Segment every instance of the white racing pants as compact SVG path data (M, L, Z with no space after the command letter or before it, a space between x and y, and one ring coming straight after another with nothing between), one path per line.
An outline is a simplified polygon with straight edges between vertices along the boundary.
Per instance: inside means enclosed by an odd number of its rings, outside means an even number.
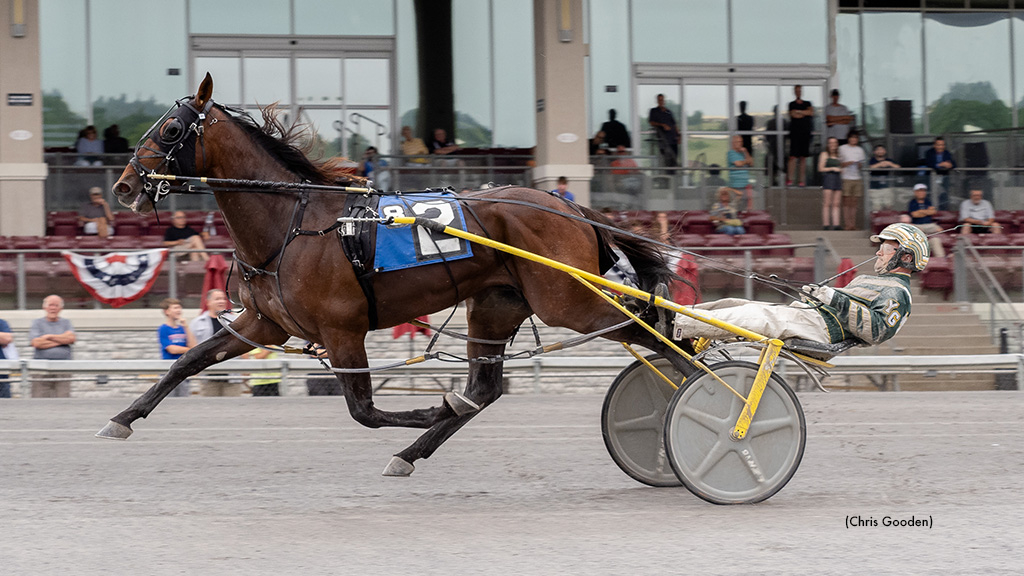
M820 314L810 305L800 302L795 302L787 306L753 301L736 298L728 298L695 305L691 307L702 312L709 311L706 315L767 337L785 340L797 338L824 343L830 342L825 323ZM675 318L674 340L702 337L717 340L733 338L734 334L701 321L676 313Z

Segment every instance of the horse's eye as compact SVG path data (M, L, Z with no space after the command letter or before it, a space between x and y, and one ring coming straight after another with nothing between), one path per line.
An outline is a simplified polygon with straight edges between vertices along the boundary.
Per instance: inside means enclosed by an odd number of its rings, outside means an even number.
M176 118L172 118L164 125L161 136L164 142L173 143L177 142L183 134L183 128L180 121Z

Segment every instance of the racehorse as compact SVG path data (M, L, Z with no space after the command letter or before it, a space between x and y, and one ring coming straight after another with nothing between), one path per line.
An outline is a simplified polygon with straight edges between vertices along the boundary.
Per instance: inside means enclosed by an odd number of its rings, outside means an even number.
M392 412L376 408L368 372L337 372L351 417L366 427L397 426L429 429L412 444L392 457L383 474L406 477L417 460L428 457L481 409L496 401L502 392L502 356L506 342L529 316L535 315L545 323L587 334L624 323L622 313L564 272L475 244L470 258L375 274L371 279L375 310L362 290L353 265L331 234L295 234L295 230L325 230L335 224L345 205L346 194L323 189L346 181L326 162L312 162L296 144L301 135L294 126L286 130L277 119L273 105L262 110L264 125L212 101L213 79L207 74L194 95L179 101L146 133L112 191L121 203L138 212L152 212L159 197L153 194L153 173L293 184L275 189L212 186L243 272L238 294L245 309L229 327L185 353L160 380L96 434L105 438L126 439L136 418L146 418L177 384L214 364L251 351L253 343L282 346L292 335L323 346L334 369L357 369L369 367L363 341L375 316L377 328L388 328L466 301L469 359L492 358L470 363L468 381L462 394L449 392L438 407ZM600 253L613 244L630 258L642 290L651 291L673 278L660 251L614 227L597 212L535 189L504 187L471 192L458 196L468 214L466 230L599 275ZM693 365L634 322L602 335L607 339L641 345L665 357L684 374L694 373ZM657 313L648 307L645 318Z

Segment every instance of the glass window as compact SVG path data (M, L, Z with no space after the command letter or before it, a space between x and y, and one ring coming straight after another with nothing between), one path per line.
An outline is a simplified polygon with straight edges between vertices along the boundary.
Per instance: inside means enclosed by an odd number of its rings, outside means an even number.
M858 119L859 124L865 126L870 133L877 134L884 132L885 113L883 101L894 99L911 100L915 122L915 132L923 132L920 122L923 111L921 29L921 15L910 13L865 13L861 16L863 29L863 83L864 97L863 107L864 119Z
M234 106L239 106L243 103L241 95L241 56L221 57L195 57L195 76L198 83L209 72L214 82L214 97L216 101L222 104Z
M663 62L728 63L727 2L709 2L705 0L654 0L632 3L633 60L639 62ZM596 40L592 34L591 41Z
M828 22L827 3L820 0L790 0L772 3L770 9L766 9L764 0L732 0L733 61L739 63L806 63L825 64L828 58L827 39Z
M493 101L491 89L492 76L490 28L487 24L490 17L490 3L476 0L452 0L453 85L456 114L456 133L452 135L462 147L489 147L492 142L491 116ZM532 46L529 53L532 59Z
M220 0L213 2L206 0L189 0L190 4L189 13L190 17L189 32L197 34L290 34L290 0ZM162 17L146 20L153 23L162 22ZM155 31L152 27L144 27L151 34Z
M590 121L590 136L596 134L602 124L608 120L608 110L617 109L617 120L624 123L632 136L636 128L630 121L628 112L631 108L630 95L630 67L628 44L628 38L620 32L628 14L628 4L619 0L590 0L590 90L591 98Z
M495 71L494 78L494 122L492 139L494 146L505 147L530 148L536 144L535 76L532 49L534 44L533 29L533 6L531 0L503 0L493 2Z
M665 98L665 106L673 115L678 127L682 128L680 121L681 101L680 88L678 84L642 84L637 87L637 111L638 117L634 119L633 125L638 127L632 135L635 152L639 146L639 153L643 155L657 155L659 152L654 128L649 125L648 120L650 110L657 106L657 94L663 94Z
M684 90L683 109L686 116L687 131L728 131L729 112L728 93L726 85L687 85Z
M345 101L347 105L389 105L390 79L390 68L388 59L367 59L347 58L344 63Z
M296 68L296 102L301 105L341 105L342 95L341 71L342 67L340 58L297 58L295 62Z
M841 94L840 103L844 105L857 116L856 126L862 126L861 111L860 42L859 28L860 16L855 14L839 14L836 23L836 39L838 87Z
M39 0L41 86L43 95L44 146L69 146L74 144L78 131L88 123L91 105L88 100L86 73L86 54L84 50L68 48L85 46L85 4L74 0Z
M246 57L243 61L243 95L246 104L259 104L261 107L278 101L282 105L290 104L289 84L287 80L290 76L289 71L291 61L287 58Z
M1013 20L1013 32L1015 43L1014 50L1015 76L1016 84L1015 88L1016 104L1018 111L1018 115L1017 126L1024 125L1024 16L1018 14Z
M344 128L347 139L347 146L344 152L349 158L354 159L360 158L367 147L375 146L380 154L391 154L389 115L388 110L379 110L353 109L349 108Z
M334 0L327 2L320 0L293 0L295 12L295 33L314 35L350 35L359 36L390 35L394 34L394 6L392 1Z
M415 13L412 0L398 0L396 9L398 13L397 22L396 46L397 88L397 110L401 125L407 125L411 126L416 137L421 137L425 130L417 124L417 113L419 105L419 81L417 55L417 36L415 24Z
M1011 119L1009 18L1005 13L971 13L925 14L925 59L929 124L929 132L937 134L976 128L990 129L1010 127Z
M315 134L316 144L312 156L329 157L347 155L343 150L341 112L340 108L336 109L307 109L302 110L299 121L310 125Z

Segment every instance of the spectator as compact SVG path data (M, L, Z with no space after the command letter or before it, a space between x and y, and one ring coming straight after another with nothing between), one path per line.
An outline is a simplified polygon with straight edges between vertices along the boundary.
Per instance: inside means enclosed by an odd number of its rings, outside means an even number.
M280 386L281 378L279 373L273 372L252 374L250 381L251 392L253 397L262 396L280 396ZM250 359L277 359L277 353L271 350L260 349L254 349L250 354Z
M185 212L177 211L172 215L172 226L165 231L163 245L171 249L205 250L205 246L203 242L203 237L193 229L187 225ZM205 261L209 260L209 255L205 252L190 252L187 257L193 261Z
M754 128L754 118L746 112L747 105L747 101L740 101L739 106L740 114L736 117L737 127L737 131L744 132L752 132ZM753 149L752 144L752 134L745 134L741 136L743 143L743 147L748 153L752 153Z
M64 306L64 300L58 295L49 295L43 301L44 317L36 319L31 323L29 335L31 345L35 350L33 358L48 360L70 360L73 356L72 347L76 340L72 322L59 316ZM31 386L31 397L36 398L70 398L70 381L66 375L52 374L43 376L33 376Z
M664 166L678 166L680 134L673 114L665 105L665 99L664 94L657 94L657 107L650 108L648 120L649 124L656 129L659 150Z
M17 350L13 343L13 336L9 324L4 320L0 318L0 360L18 360ZM10 387L7 373L0 373L0 398L11 398Z
M309 396L339 396L343 394L339 379L332 374L327 377L312 377L306 379L307 391ZM324 359L329 357L326 350L321 344L310 343L309 347L314 353L316 358Z
M616 149L620 146L627 148L631 148L631 139L627 129L624 124L616 120L617 113L615 109L609 109L609 120L602 124L600 131L604 133L605 141L609 149Z
M103 190L99 187L91 187L89 191L89 203L79 209L79 221L83 228L83 235L97 235L102 238L106 238L114 234L113 222L114 218L108 203L103 196Z
M120 136L119 127L116 123L104 129L104 140L103 142L104 152L108 154L121 154L129 152L128 141L124 138Z
M102 166L103 162L101 156L104 152L104 142L98 139L97 131L94 125L88 125L80 133L75 145L75 148L79 155L75 163L76 166Z
M165 298L160 304L165 320L158 329L158 337L161 349L161 358L167 360L175 360L179 358L196 344L195 339L183 320L183 310L180 300L172 298ZM188 397L190 393L190 385L187 378L174 388L168 396Z
M386 182L390 179L386 177L386 171L382 169L387 166L387 162L379 157L377 149L371 145L364 151L363 160L359 168L360 175L371 180L376 180L377 188L382 190L388 188Z
M766 176L767 182L773 185L777 182L776 178L779 165L786 156L786 151L789 145L789 120L787 116L782 117L782 147L780 153L777 149L779 145L779 138L775 133L779 131L777 118L778 110L778 105L773 106L773 114L766 120L765 129L768 134L766 137L765 158ZM781 168L785 171L785 164Z
M448 139L446 132L443 128L438 128L434 130L434 138L430 144L431 154L442 155L451 154L461 149L454 142Z
M848 136L848 143L839 147L839 156L841 169L842 189L842 206L844 229L848 231L856 230L857 212L862 200L863 194L862 165L866 159L866 154L859 144L859 135L855 132L851 132Z
M924 165L938 175L937 181L938 191L938 199L937 206L939 210L947 210L949 207L949 174L956 166L951 154L946 148L946 143L943 137L937 137L933 143L933 147L929 149L926 153L924 161Z
M826 136L830 138L833 137L837 139L840 145L846 144L848 136L854 121L854 117L846 106L839 103L840 92L836 88L830 92L831 103L825 107L826 123L827 128L826 132Z
M728 187L721 187L718 192L719 196L718 200L711 208L709 212L710 219L716 224L716 232L730 235L745 234L745 230L738 216L738 211L733 200L730 198L730 194L735 194L737 198L743 195L743 192L737 189Z
M840 230L840 211L842 188L842 181L840 176L841 168L839 156L839 147L838 139L834 137L829 137L826 142L826 149L820 153L818 163L818 170L821 175L823 193L822 214L823 230Z
M790 121L790 147L787 177L787 186L791 186L793 177L799 172L798 186L803 187L806 182L806 160L809 155L813 126L814 108L811 102L802 99L802 85L794 85L795 100L790 102L788 106Z
M212 289L205 294L206 311L189 323L189 328L193 335L197 345L209 339L223 328L219 315L228 308L228 299L225 291L218 289ZM200 396L240 396L242 387L241 380L235 379L227 380L201 380L200 385ZM225 317L229 322L235 318L231 313L225 313Z
M926 184L918 183L913 187L914 197L908 202L907 213L910 223L920 229L924 234L929 235L929 243L932 256L945 257L944 248L937 234L941 233L941 229L933 219L936 210L928 196L928 190Z
M637 195L642 192L643 184L642 177L639 173L639 167L635 160L629 157L629 153L625 146L620 145L616 148L615 157L610 164L612 168L611 173L615 180L615 186L617 189L627 193Z
M671 239L671 233L669 225L668 214L664 211L660 211L656 213L655 224L656 230L652 230L652 234L655 234L657 240L664 243L670 243Z
M729 186L738 189L744 189L749 183L749 170L736 168L753 167L753 161L748 150L743 145L743 138L739 135L733 135L731 139L731 148L727 153L727 164L730 169L728 176Z
M598 155L606 155L608 151L608 145L605 141L605 132L599 130L589 142L589 155L593 156Z
M413 137L411 126L403 126L401 130L401 134L403 138L401 145L402 154L406 156L425 156L431 153L422 139ZM408 162L421 164L427 162L427 158L411 158Z
M887 170L872 170L870 181L872 210L890 209L895 200L895 193L892 185L892 173ZM868 160L871 169L883 169L900 168L900 165L887 156L887 151L884 145L879 144L875 146L872 157Z
M568 190L568 179L564 176L560 176L557 180L557 188L551 191L552 194L559 197L570 201L574 201L574 196L571 191Z
M959 219L962 235L994 233L999 235L1002 231L1002 227L995 219L995 213L992 204L983 198L982 190L973 188L970 192L970 198L962 202L960 206Z

